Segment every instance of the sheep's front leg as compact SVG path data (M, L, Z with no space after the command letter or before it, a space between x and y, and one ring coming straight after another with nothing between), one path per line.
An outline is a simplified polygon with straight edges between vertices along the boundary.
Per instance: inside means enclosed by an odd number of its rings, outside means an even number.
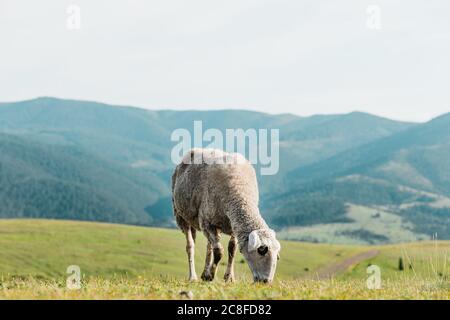
M227 281L233 282L235 280L234 273L234 260L236 252L237 246L237 240L234 235L232 235L229 241L228 246L228 262L226 271L224 276L224 280Z
M202 279L206 281L212 281L216 274L218 265L223 255L223 248L220 242L220 232L215 228L209 228L204 230L205 235L209 242L207 250L207 258L204 271L202 275ZM212 256L213 254L212 263L208 263L208 255L211 256L211 248L212 250ZM209 257L209 262L211 259Z
M213 260L213 249L212 244L208 241L206 249L206 254L205 265L204 270L201 276L201 279L205 281L210 281L212 280L211 275L211 271Z
M194 258L195 252L195 237L196 233L195 229L189 227L185 232L187 244L186 245L186 251L188 256L189 268L189 280L192 281L196 281L197 279L197 275L196 275Z

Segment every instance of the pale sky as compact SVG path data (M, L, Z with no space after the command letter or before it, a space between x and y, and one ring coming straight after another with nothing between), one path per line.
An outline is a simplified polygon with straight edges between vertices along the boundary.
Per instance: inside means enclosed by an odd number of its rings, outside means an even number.
M272 113L292 113L304 116L314 114L344 113L357 110L401 120L424 121L450 110L450 1L446 0L289 0L121 0L38 0L0 0L0 101L15 101L44 96L90 100L156 109L216 109L231 108L248 109ZM69 15L66 11L70 4L80 7L80 30L71 30L66 26ZM368 18L376 26L376 16L366 13L369 5L380 7L381 29L368 28Z

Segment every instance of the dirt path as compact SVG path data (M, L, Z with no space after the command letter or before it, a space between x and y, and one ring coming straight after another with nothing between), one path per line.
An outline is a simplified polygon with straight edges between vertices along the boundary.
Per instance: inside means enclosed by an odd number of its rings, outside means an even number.
M328 279L334 276L339 273L344 272L351 266L374 257L379 254L379 250L371 250L356 255L346 259L338 263L318 270L317 275L313 278L324 279Z

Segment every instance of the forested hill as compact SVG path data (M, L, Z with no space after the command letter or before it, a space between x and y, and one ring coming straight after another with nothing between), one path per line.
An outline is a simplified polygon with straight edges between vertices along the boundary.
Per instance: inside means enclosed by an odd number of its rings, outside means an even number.
M340 115L320 115L309 117L300 117L288 114L274 115L242 110L197 111L147 110L137 108L113 106L94 102L56 99L49 97L0 105L0 217L37 217L105 221L148 225L173 226L170 197L170 176L174 166L170 158L170 152L175 143L170 139L173 129L184 128L192 131L194 120L202 120L203 129L272 128L280 129L280 170L277 175L260 177L262 212L269 222L277 228L283 236L298 240L372 243L414 240L429 237L434 231L448 238L450 177L449 158L450 116L444 116L424 124L416 124L394 121L359 112Z

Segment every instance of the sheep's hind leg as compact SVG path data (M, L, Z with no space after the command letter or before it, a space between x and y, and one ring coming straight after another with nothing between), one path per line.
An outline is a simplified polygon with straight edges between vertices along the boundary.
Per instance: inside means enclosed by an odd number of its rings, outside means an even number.
M196 231L192 227L188 227L185 231L186 239L187 242L186 247L186 251L188 256L189 268L189 281L196 281L197 277L195 269L194 257L195 251L195 241Z
M234 273L234 260L236 252L237 246L237 240L233 234L230 238L228 245L228 262L226 271L224 276L224 280L228 282L232 282L235 280Z
M212 281L216 274L218 265L223 255L223 248L220 242L220 231L216 228L213 227L209 228L205 228L204 232L212 248L213 257L211 266L207 269L206 267L203 276L202 274L202 279L206 281Z

